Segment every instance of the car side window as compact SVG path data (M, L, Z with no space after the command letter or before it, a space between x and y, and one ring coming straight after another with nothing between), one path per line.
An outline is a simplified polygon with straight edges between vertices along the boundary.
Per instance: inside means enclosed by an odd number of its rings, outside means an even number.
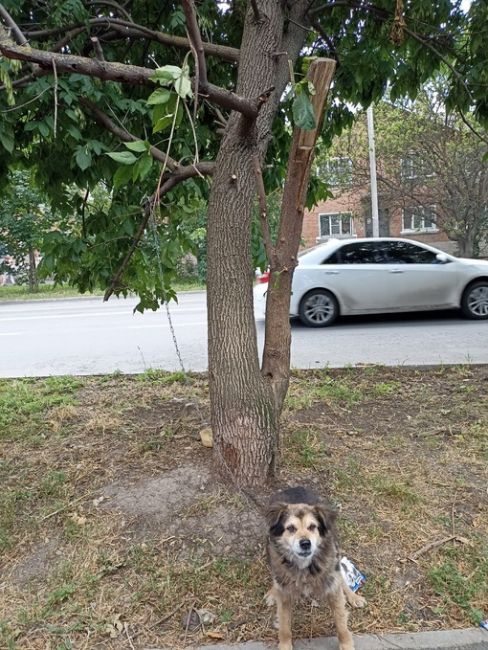
M332 254L325 258L322 262L322 264L336 264L340 263L340 259L338 253L338 251L334 251Z
M423 248L408 242L395 241L391 242L385 242L385 255L388 263L397 264L433 264L438 263L436 253Z
M344 245L338 252L342 264L382 264L386 261L383 249L383 242L357 242Z

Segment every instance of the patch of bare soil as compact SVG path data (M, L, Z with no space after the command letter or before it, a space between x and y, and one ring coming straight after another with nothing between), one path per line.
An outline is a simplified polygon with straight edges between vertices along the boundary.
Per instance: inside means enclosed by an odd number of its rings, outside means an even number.
M274 639L273 614L262 601L269 584L264 551L265 530L260 512L246 496L220 481L213 471L212 451L200 445L199 431L209 420L205 377L178 378L163 373L136 378L127 377L83 379L70 404L49 405L44 412L41 437L28 424L2 446L0 458L1 497L0 546L0 647L29 649L182 647L221 640ZM480 366L429 370L372 368L294 374L283 417L281 473L277 484L307 484L328 500L341 505L340 528L343 549L368 577L363 591L369 607L350 616L354 632L409 631L473 625L485 610L488 602L488 369ZM329 613L304 603L293 621L296 636L315 636L333 632ZM263 504L268 492L253 495Z

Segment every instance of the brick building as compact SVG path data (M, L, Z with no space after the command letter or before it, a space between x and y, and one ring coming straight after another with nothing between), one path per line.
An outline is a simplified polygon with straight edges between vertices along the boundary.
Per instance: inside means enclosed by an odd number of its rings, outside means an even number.
M334 198L321 202L305 213L302 233L303 247L309 247L332 238L372 237L371 205L369 192L349 189L334 191ZM441 229L436 226L434 218L430 214L430 206L407 205L403 208L381 208L381 196L379 196L379 230L380 236L402 237L424 242L450 253L456 253L456 246Z

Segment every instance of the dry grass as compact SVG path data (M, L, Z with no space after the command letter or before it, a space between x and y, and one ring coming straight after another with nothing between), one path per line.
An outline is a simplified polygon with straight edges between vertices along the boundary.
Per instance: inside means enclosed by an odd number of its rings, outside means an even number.
M0 647L25 649L126 648L156 645L176 648L221 638L229 642L253 638L275 639L271 616L262 599L268 585L259 518L247 502L212 477L211 452L200 445L198 433L208 418L206 378L151 372L139 377L69 378L0 382ZM307 483L342 506L340 529L344 550L368 576L364 591L370 603L366 610L354 613L350 621L355 632L431 629L473 625L488 603L488 436L487 367L462 367L428 370L371 368L294 374L283 420L282 483ZM313 636L332 632L328 611L304 604L294 623L296 636ZM210 611L197 631L183 619L191 609ZM409 559L427 544L453 536L457 538ZM146 487L154 499L138 499Z

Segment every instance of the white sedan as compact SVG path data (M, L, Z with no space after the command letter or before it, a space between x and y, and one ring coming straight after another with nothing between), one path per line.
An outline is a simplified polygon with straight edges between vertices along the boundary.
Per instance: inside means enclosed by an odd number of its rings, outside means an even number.
M290 316L298 316L304 324L313 327L329 326L341 315L437 310L455 308L461 309L466 317L472 319L488 319L488 261L455 257L423 243L397 238L363 238L365 239L332 240L301 253L293 277ZM254 289L255 312L257 317L264 317L269 273L263 273Z

